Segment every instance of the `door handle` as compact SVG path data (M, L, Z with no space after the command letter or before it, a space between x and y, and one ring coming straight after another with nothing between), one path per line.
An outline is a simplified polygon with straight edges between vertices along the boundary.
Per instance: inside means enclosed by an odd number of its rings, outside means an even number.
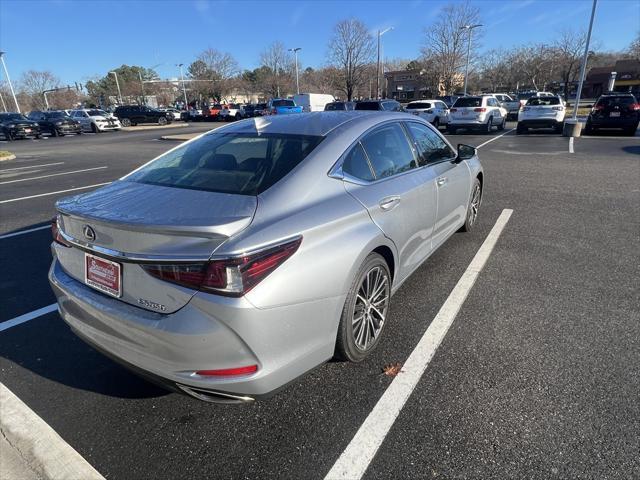
M401 198L398 196L391 196L380 199L379 206L383 211L389 211L396 207L400 202Z
M447 178L445 177L441 177L437 178L436 182L438 186L442 186L447 183Z

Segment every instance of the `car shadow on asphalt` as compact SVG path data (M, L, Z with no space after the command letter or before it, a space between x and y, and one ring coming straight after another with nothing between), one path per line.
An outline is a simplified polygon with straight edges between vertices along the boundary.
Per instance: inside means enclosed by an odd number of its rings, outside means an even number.
M132 399L140 399L164 396L170 392L143 379L101 354L77 337L63 321L56 311L39 318L11 328L3 332L0 347L0 355L3 359L3 380L10 388L13 383L24 383L25 377L23 370L27 370L37 377L69 387L113 397ZM39 383L39 379L31 378L28 382L32 384ZM11 368L8 362L16 365Z
M636 155L640 155L640 145L632 145L628 146L622 147L622 150L627 153L635 154Z

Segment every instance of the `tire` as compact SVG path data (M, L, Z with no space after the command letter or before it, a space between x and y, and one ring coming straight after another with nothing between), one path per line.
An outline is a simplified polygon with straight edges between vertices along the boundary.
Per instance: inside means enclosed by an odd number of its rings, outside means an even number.
M489 117L487 124L485 128L484 133L489 134L491 133L492 129L493 117Z
M100 131L97 126L96 124L92 123L91 126L91 131L96 134L100 133Z
M236 114L235 116L235 120L237 121L242 120L242 116L240 114Z
M505 129L506 121L507 120L505 116L503 119L503 120L499 126L497 127L499 131L503 131Z
M367 256L355 277L346 299L338 328L335 352L335 358L346 361L359 362L365 359L375 348L381 338L388 315L391 287L391 275L385 259L377 253L372 253ZM357 313L362 313L356 321L354 326L354 319Z
M480 206L482 198L482 190L480 182L478 178L476 178L473 185L471 192L470 198L464 225L459 230L463 232L468 232L472 231L476 224Z
M523 126L520 124L518 124L516 130L516 134L523 134L527 132L528 130L528 128Z
M624 135L631 136L635 136L636 132L638 128L638 124L636 124L636 125L624 130Z
M563 130L563 123L559 122L558 123L554 128L554 132L558 134L561 134Z
M59 132L58 133L57 129L53 128L51 131L51 136L53 137L57 137L61 136Z
M132 126L132 124L131 120L127 118L123 118L122 120L121 118L121 125L124 127L128 127Z
M162 126L167 125L167 118L165 117L159 117L157 123Z
M8 142L14 141L14 138L10 131L6 131L4 132L5 140Z
M436 117L433 122L433 127L437 130L439 129L440 125L439 118Z

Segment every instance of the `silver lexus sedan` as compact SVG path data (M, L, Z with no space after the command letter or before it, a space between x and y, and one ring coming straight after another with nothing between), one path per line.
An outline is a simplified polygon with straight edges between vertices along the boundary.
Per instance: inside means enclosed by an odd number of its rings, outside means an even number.
M455 150L437 130L413 114L344 111L253 118L221 127L176 147L108 186L59 201L53 226L53 262L48 276L58 301L60 314L77 335L104 353L150 379L202 400L227 403L249 401L265 396L333 357L358 362L375 348L385 330L392 294L451 234L474 227L482 197L483 171L474 148L460 144Z

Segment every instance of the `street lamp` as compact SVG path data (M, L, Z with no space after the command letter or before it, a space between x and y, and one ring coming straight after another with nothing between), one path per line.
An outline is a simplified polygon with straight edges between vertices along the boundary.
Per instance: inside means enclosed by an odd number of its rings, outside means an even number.
M111 71L108 73L114 75L117 87L119 100L120 104L124 103L123 102L120 88L117 75L117 72L113 71Z
M296 83L296 88L298 96L300 94L299 85L298 64L297 56L297 52L301 50L301 47L294 47L296 48L291 48L287 50L293 52L294 52L295 60Z
M468 30L468 42L467 55L465 71L464 84L464 94L466 97L467 91L467 87L468 73L470 54L471 36L472 32L471 31L475 28L482 27L482 24L477 24L473 25L466 25L460 28Z
M380 96L380 62L381 40L381 36L394 28L390 27L382 31L378 30L377 35L377 61L376 84L376 96L379 100Z
M183 70L182 68L184 64L182 63L176 65L180 68L180 73L183 91L185 106L184 105L185 111L188 107L188 104L186 92L185 83L183 74Z
M574 110L572 117L573 121L577 121L577 114L582 91L586 67L588 59L590 41L596 8L597 0L593 0L592 9L587 37L585 47L580 73L578 89L576 93L576 97L575 101Z
M17 113L21 113L20 109L10 78L6 65L4 58L4 54L7 52L1 51L0 52L0 60L2 63L5 73L6 78L10 88L14 100L15 106L16 104Z

